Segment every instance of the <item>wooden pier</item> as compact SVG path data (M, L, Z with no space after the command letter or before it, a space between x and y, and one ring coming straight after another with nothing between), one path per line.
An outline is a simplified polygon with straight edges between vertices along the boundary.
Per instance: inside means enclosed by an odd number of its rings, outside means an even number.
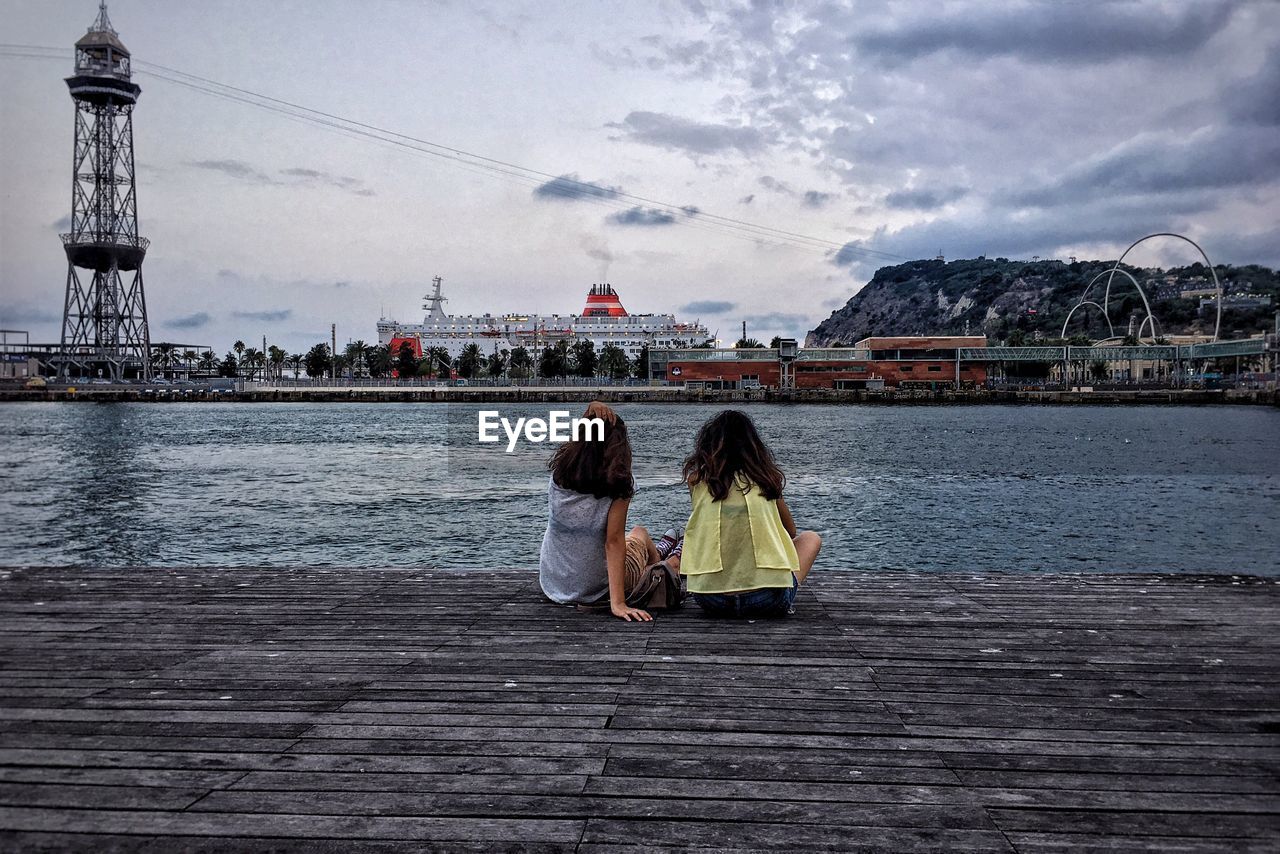
M1275 851L1280 842L1280 587L1273 581L1224 577L816 573L791 620L741 623L705 619L695 607L637 625L545 603L532 572L497 571L264 569L0 569L0 850L647 851L659 849L937 851Z

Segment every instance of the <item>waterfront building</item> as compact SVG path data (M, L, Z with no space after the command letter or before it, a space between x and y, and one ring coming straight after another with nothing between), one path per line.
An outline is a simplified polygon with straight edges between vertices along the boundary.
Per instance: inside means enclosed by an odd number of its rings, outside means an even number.
M651 381L709 389L782 388L785 370L791 374L790 384L799 389L855 389L971 387L983 384L988 376L985 362L959 360L960 348L986 348L986 336L903 336L865 338L848 348L798 348L791 364L778 349L651 349L649 376Z

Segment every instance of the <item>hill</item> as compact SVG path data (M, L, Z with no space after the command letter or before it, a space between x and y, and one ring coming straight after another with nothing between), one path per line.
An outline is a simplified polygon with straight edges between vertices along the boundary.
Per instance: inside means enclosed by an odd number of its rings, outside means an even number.
M806 336L806 346L850 345L863 337L883 335L940 334L985 334L994 341L1025 337L1059 338L1066 316L1092 278L1114 265L1109 261L1022 261L980 258L950 261L920 260L878 269L870 282ZM1171 269L1123 267L1143 285L1162 334L1213 333L1214 310L1201 311L1199 298L1182 298L1183 291L1212 287L1212 275L1205 265L1199 263ZM1223 309L1221 337L1237 338L1272 329L1280 291L1280 278L1275 270L1255 265L1238 266L1220 265L1215 268L1227 294L1263 294L1273 297L1270 308ZM1117 335L1125 335L1132 316L1136 325L1145 315L1141 299L1128 280L1117 273L1111 292L1111 318ZM1073 316L1067 335L1087 335L1095 340L1107 336L1107 326L1096 309L1082 309ZM1104 278L1094 288L1090 298L1102 301Z

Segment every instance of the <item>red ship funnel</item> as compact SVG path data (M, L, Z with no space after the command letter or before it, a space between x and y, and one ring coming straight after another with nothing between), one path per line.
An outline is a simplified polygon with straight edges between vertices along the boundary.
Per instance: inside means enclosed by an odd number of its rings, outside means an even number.
M618 296L610 284L604 283L602 284L593 284L588 295L586 305L582 313L583 317L625 317L629 315L622 305Z

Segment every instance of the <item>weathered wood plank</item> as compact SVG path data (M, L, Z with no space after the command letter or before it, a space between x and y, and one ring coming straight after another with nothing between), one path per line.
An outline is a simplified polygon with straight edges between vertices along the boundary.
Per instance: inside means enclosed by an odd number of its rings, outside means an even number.
M991 850L1265 850L1280 826L1280 585L1249 579L827 572L804 589L794 619L746 623L707 619L694 607L636 626L547 604L529 571L75 568L0 571L0 846L17 850L477 850Z

